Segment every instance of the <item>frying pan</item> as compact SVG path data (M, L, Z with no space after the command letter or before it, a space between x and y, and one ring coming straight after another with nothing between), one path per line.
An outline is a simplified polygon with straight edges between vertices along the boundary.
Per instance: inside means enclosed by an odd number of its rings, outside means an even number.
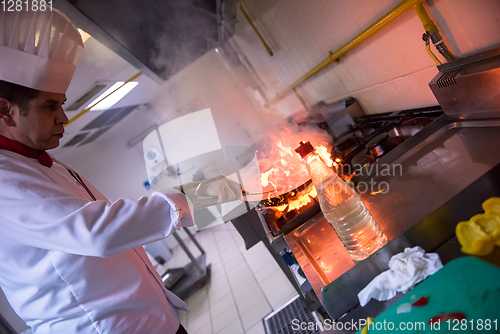
M299 198L311 190L312 186L312 180L308 180L303 184L296 188L286 193L282 194L278 196L269 198L260 202L259 207L261 208L278 206L286 204L291 202Z
M367 148L366 159L371 163L373 163L379 158L394 148L403 141L398 137L392 137L386 133L381 133L368 142L365 147Z

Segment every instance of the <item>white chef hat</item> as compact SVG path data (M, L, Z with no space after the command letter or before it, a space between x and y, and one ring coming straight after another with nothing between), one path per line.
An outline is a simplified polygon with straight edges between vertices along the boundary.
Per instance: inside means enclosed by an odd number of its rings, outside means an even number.
M0 80L43 91L55 93L65 93L73 76L77 63L83 52L84 47L82 39L77 29L65 15L55 9L44 11L22 11L16 12L0 11Z

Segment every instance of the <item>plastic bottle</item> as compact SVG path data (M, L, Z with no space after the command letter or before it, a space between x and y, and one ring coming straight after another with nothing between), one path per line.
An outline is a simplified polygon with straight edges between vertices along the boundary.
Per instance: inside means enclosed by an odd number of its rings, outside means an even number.
M376 223L358 194L335 173L322 159L315 151L310 142L300 142L300 146L295 151L300 154L307 167L313 183L317 191L320 207L325 217L333 227L349 253L351 258L356 261L360 261L365 259L387 243L386 237Z

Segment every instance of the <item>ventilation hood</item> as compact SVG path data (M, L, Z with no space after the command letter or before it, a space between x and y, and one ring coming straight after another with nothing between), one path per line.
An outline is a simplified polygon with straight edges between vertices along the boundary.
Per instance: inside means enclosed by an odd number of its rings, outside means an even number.
M150 0L56 0L54 6L63 12L79 27L141 71L159 83L166 80L210 50L220 45L233 34L236 21L237 0L164 0L160 1Z

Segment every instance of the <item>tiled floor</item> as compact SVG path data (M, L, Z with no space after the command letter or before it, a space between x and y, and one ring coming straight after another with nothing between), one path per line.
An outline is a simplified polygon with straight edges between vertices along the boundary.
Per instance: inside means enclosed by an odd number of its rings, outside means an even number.
M202 230L194 235L205 250L207 255L207 263L211 264L211 282L186 300L191 313L181 312L181 322L190 334L264 334L263 318L296 295L296 292L267 249L261 242L246 251L243 240L231 222ZM188 258L179 246L173 249L173 258L167 263L165 267L181 267L188 263ZM194 256L201 254L189 238L185 241Z

